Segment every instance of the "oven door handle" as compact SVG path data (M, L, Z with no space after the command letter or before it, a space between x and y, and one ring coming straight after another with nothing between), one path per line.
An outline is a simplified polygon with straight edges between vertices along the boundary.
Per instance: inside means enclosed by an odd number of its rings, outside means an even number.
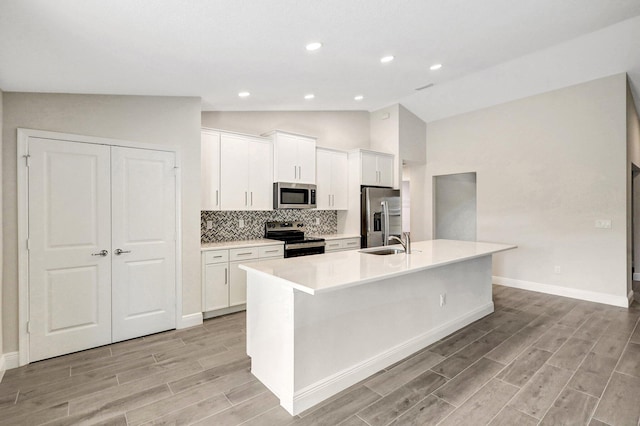
M300 243L288 244L285 246L285 250L299 249L304 248L308 248L323 247L327 244L324 242L309 242L307 243Z

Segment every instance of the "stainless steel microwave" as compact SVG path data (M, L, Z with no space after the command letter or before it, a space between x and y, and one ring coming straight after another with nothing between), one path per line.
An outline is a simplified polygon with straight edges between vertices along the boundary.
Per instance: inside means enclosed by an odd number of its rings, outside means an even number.
M273 184L273 197L274 209L301 209L316 208L316 185L312 184L288 183L278 182Z

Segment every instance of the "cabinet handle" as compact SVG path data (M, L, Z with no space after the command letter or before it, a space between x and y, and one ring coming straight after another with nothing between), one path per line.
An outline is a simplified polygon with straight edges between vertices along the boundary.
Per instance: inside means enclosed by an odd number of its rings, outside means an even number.
M294 165L294 179L297 179L297 166Z
M213 256L213 258L221 258L224 256L220 255L216 255L218 256Z
M248 197L247 195L247 191L245 191L245 206L247 206L247 201Z
M251 190L250 195L250 205L253 206L253 193Z
M252 252L248 252L246 253L238 253L237 256L242 256L254 254Z
M330 207L331 205L331 195L328 195L328 203Z
M347 245L354 245L357 243L355 242L347 242Z
M335 196L333 193L332 198L332 206L336 207L335 206Z
M216 190L216 200L215 205L218 206L219 204L219 192L220 191Z
M276 253L280 250L274 249L276 250L268 250L264 252L266 253Z
M298 166L298 179L301 179L301 166Z
M225 285L229 284L228 283L228 270L229 269L225 268Z

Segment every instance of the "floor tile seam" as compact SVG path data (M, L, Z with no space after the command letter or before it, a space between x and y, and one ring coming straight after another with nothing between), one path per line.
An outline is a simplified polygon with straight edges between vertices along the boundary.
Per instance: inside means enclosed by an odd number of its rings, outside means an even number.
M431 395L435 396L434 393L448 383L449 381L446 377L438 373L433 372L433 373L445 378L445 382L419 400L404 411L396 416L391 420L384 425L387 426L414 407L419 404ZM420 375L433 370L426 370L417 376L390 392L386 395L381 395L377 392L372 390L373 392L378 394L380 397L365 407L364 407L354 414L357 415L367 408L371 406L400 388L416 378ZM359 416L358 417L362 420L369 425L370 425L366 420ZM370 389L365 384L364 386Z
M542 416L540 418L541 423L554 405L558 398L567 388L588 357L588 355L593 349L597 343L597 341L594 341L584 357L583 358L580 363L575 370L574 370L566 383ZM597 398L598 400L588 418L589 423L595 413L601 399L602 398ZM579 326L572 336L573 337L578 332ZM594 397L583 392L580 392L591 397ZM561 368L560 366L555 368ZM575 390L571 388L569 389ZM604 396L604 390L603 393Z
M157 416L139 423L137 423L138 425L147 423L152 422L166 416L177 412L198 404L205 400L217 395L215 392L214 394L200 399L195 402L168 412L160 416ZM155 401L148 404L134 408L125 412L125 415L130 412L134 410L143 408L153 404L158 401ZM170 386L166 383L172 393L172 396L179 395L174 393L170 388ZM223 392L218 392L221 394L224 396ZM162 398L165 399L172 397ZM127 424L131 424L128 421Z
M470 342L466 345L461 348L448 356L445 356L432 351L432 353L442 356L446 359L440 362L444 362L450 358L454 356L468 347L472 344L478 341L496 329L498 327L494 327L480 336L476 339ZM484 330L479 330L482 331Z
M236 406L241 404L253 398L261 395L265 393L270 392L269 389L266 389L261 392L257 394L250 398L234 403L229 399L225 392L223 392L223 393L227 399L232 405L232 406ZM244 384L251 383L249 382L248 382ZM240 385L238 386L243 386L241 385Z
M368 389L377 394L381 397L383 397L385 396L381 394L365 384L361 385L365 387ZM392 390L390 393L393 392Z
M237 407L237 405L233 405L224 393L222 393L225 398L231 405L228 407L216 412L209 415L198 420L199 423L214 416L220 414ZM228 425L231 426L238 426L251 420L265 413L275 407L270 407L256 415L242 422L235 425ZM263 394L259 394L242 402L247 402L257 398Z
M617 372L617 369L620 363L632 337L640 322L640 318L636 321L636 325L629 336L626 344L625 345L611 374L610 374L601 396L598 401L595 407L592 415L590 419L591 420L597 411L609 385L612 379L614 372ZM618 374L623 374L622 372ZM639 423L640 425L640 418Z
M373 426L364 419L357 414L359 413L354 414L355 418L356 417L366 424L366 425L371 426ZM347 418L348 419L344 419L346 420L341 423L343 423L347 420L349 419Z

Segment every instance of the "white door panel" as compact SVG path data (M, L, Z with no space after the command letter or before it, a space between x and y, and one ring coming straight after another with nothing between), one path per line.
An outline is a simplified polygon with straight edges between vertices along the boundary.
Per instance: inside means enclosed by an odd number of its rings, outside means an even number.
M315 184L316 182L316 144L314 139L298 138L298 160L299 170L298 181L302 183Z
M139 149L112 147L112 180L113 276L112 293L113 307L113 342L175 328L175 169L174 153Z
M273 206L273 185L271 181L272 171L272 147L270 143L266 142L250 141L248 146L249 160L249 166L248 170L249 180L249 208L253 210L272 210Z
M221 152L220 171L220 176L221 200L220 204L221 210L246 210L248 207L248 186L249 164L247 160L249 149L247 139L240 137L226 135L222 135L220 148Z
M28 174L29 188L29 235L30 241L29 262L30 362L111 343L111 256L93 256L103 250L111 250L109 147L105 146L36 138L31 138L29 144L30 165Z
M230 277L229 282L229 306L233 306L246 303L247 286L246 283L246 271L239 268L239 265L243 263L242 261L238 262L229 262L229 273Z

